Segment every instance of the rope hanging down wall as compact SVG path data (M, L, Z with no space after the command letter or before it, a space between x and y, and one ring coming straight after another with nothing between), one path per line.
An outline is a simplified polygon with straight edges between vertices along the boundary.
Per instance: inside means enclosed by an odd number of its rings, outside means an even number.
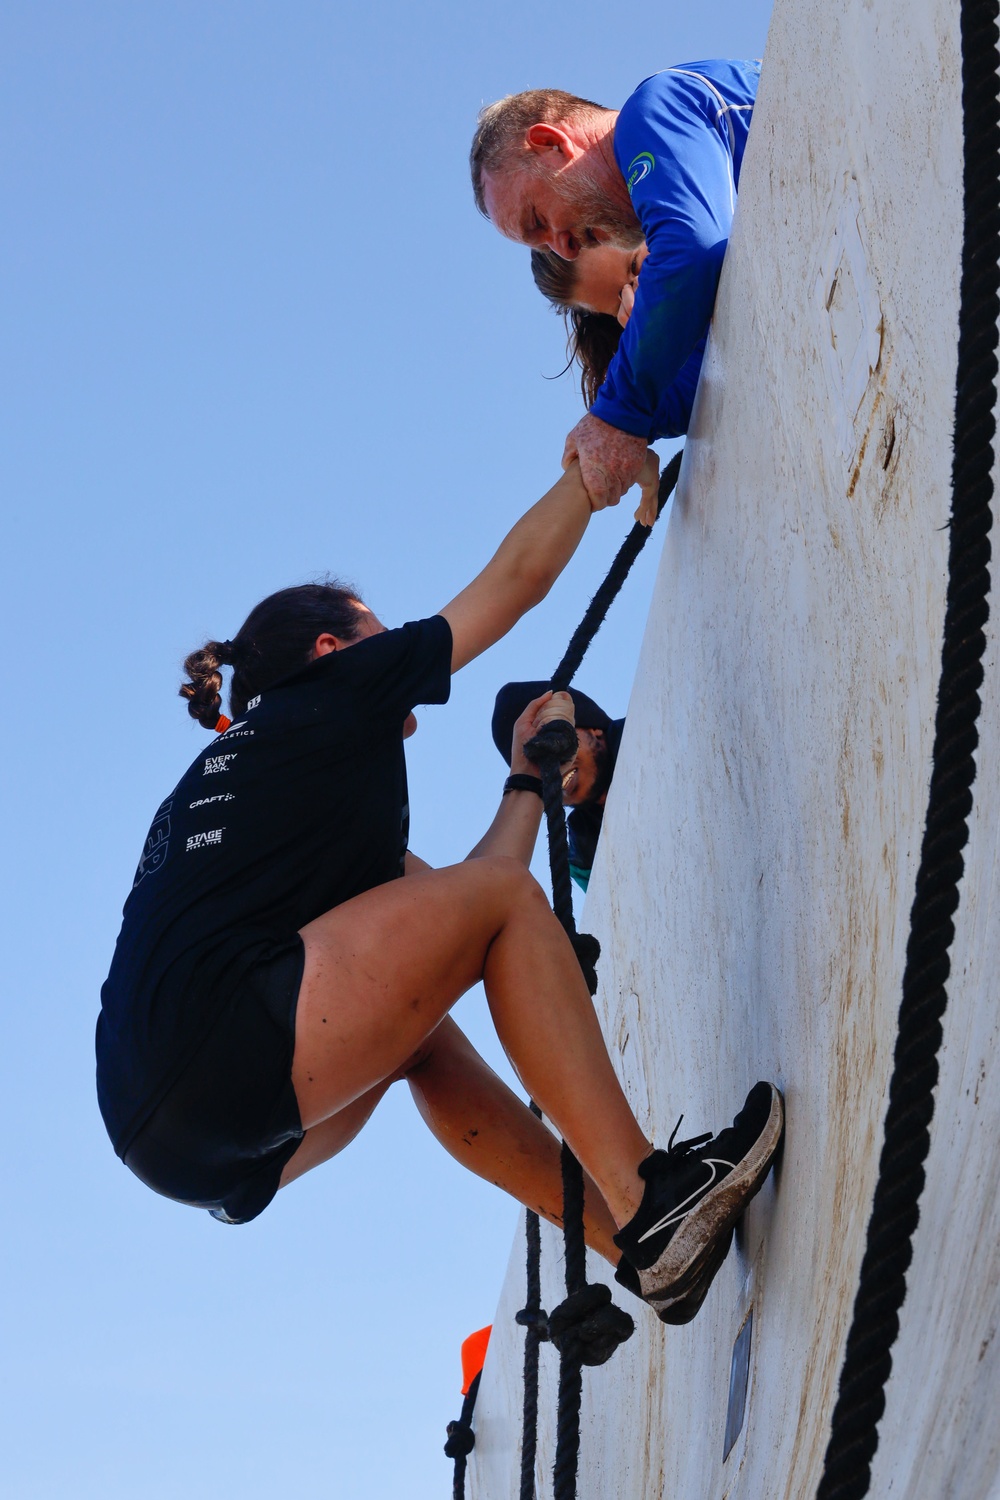
M554 1500L575 1500L579 1447L579 1422L583 1364L603 1364L634 1330L632 1318L612 1304L608 1287L586 1283L583 1176L579 1164L565 1145L562 1150L563 1210L567 1297L549 1316L541 1308L539 1217L526 1211L526 1303L515 1319L526 1329L519 1500L534 1500L540 1343L551 1339L561 1352L554 1487ZM526 749L540 769L548 834L554 909L572 943L591 994L596 993L599 946L592 936L576 932L559 766L577 750L574 726L559 720L550 722ZM637 522L630 530L550 680L551 689L566 691L652 531ZM477 1375L464 1402L460 1419L449 1424L445 1455L454 1459L453 1500L464 1500L467 1459L476 1442L471 1423L480 1380ZM669 461L659 483L657 520L675 487L681 466L682 451ZM532 1100L530 1108L540 1118L541 1112Z
M930 793L903 978L903 991L878 1180L818 1500L862 1500L868 1493L881 1420L923 1187L949 973L972 796L989 600L997 361L997 323L1000 312L1000 120L997 0L961 0L964 161L964 218L948 585Z
M562 1150L563 1212L567 1297L549 1316L542 1310L540 1282L540 1223L536 1213L526 1211L526 1303L515 1319L526 1329L519 1500L534 1500L540 1343L551 1339L561 1351L554 1500L575 1500L583 1364L603 1364L634 1330L632 1318L612 1304L608 1287L586 1283L583 1176L579 1164L565 1145ZM573 726L556 719L526 749L540 771L548 836L554 909L574 947L591 995L596 994L599 945L592 936L576 932L566 830L563 812L560 763L576 752L576 734ZM652 531L636 522L625 539L550 680L551 689L566 691ZM445 1454L454 1460L453 1500L464 1500L467 1459L475 1444L472 1418L479 1386L478 1376L464 1401L460 1419L448 1424ZM660 477L657 520L675 487L681 466L682 451L675 454ZM532 1100L529 1107L540 1117L541 1112Z
M535 1492L539 1345L547 1338L556 1344L560 1354L556 1452L554 1468L554 1500L575 1500L579 1452L579 1428L583 1364L603 1364L635 1329L631 1318L613 1304L607 1286L587 1283L584 1232L584 1185L581 1167L564 1143L562 1150L563 1219L567 1297L547 1318L540 1305L540 1228L537 1215L527 1213L527 1299L516 1320L526 1326L520 1500L533 1500ZM550 722L525 750L540 771L548 836L554 910L573 945L592 996L596 992L599 945L591 935L577 932L574 918L560 765L577 751L575 727L559 720ZM554 691L567 689L651 532L637 522L626 538L549 682ZM680 452L669 463L659 483L658 517L676 484L681 462Z
M445 1455L454 1460L453 1488L453 1500L464 1500L467 1459L475 1444L472 1419L481 1379L481 1371L474 1376L464 1397L460 1418L447 1424L447 1440L444 1446Z
M541 1308L540 1259L540 1222L536 1213L526 1211L526 1303L515 1319L525 1328L524 1383L519 1500L534 1500L540 1343L551 1339L561 1352L553 1500L575 1500L579 1449L579 1424L583 1364L603 1364L634 1330L633 1319L613 1304L607 1286L586 1283L583 1176L579 1164L565 1145L562 1149L563 1211L567 1298L548 1316ZM592 936L576 932L564 813L560 764L576 752L575 727L556 719L525 748L541 772L548 835L554 909L574 947L591 995L596 994L599 946ZM652 531L637 522L630 530L550 680L551 689L566 691ZM480 1380L477 1375L464 1402L460 1419L449 1424L445 1455L454 1459L453 1500L464 1500L467 1459L476 1443L471 1423ZM676 485L683 452L676 453L665 469L659 484L657 520ZM532 1100L530 1107L538 1117L541 1112Z

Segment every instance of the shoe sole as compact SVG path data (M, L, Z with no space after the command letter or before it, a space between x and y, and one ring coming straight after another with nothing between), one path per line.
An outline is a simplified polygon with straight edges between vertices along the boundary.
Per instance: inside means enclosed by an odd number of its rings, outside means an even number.
M780 1092L771 1085L772 1100L767 1122L748 1153L718 1185L711 1189L687 1217L652 1266L638 1273L644 1299L650 1302L667 1298L678 1301L693 1291L695 1284L709 1265L718 1242L734 1225L764 1183L784 1129L783 1101Z
M732 1229L718 1241L706 1260L698 1269L698 1273L688 1290L680 1295L672 1295L666 1298L656 1297L648 1299L648 1304L657 1314L661 1322L673 1326L684 1325L693 1320L703 1304L712 1283L728 1255L732 1245L733 1233Z

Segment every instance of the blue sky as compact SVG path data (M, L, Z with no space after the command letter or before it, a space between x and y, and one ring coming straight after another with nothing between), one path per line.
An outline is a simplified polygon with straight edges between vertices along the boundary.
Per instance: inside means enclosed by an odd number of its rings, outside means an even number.
M481 567L512 522L556 477L564 434L580 415L580 393L563 368L563 330L532 287L524 251L503 242L474 211L465 164L479 105L512 90L552 83L617 106L646 74L677 61L763 52L769 6L757 1L624 14L589 2L564 7L310 3L305 0L161 0L145 4L8 0L0 22L3 233L2 489L6 515L2 597L7 647L3 794L5 988L0 1097L7 1146L0 1295L0 1488L18 1500L256 1500L291 1493L342 1500L430 1500L450 1493L443 1428L458 1411L460 1339L491 1319L517 1219L515 1208L440 1152L400 1086L345 1155L289 1189L254 1226L231 1230L149 1193L115 1160L95 1107L92 1028L123 902L151 813L205 740L176 697L180 659L207 636L228 636L265 592L330 571L355 581L389 624L435 612ZM630 521L631 506L597 516L579 554L546 603L493 652L457 678L450 706L427 710L409 750L413 849L437 865L461 858L491 819L505 771L488 738L493 693L505 679L548 674ZM655 537L579 679L614 714L626 705L661 541ZM480 992L459 1006L458 1020L502 1070Z

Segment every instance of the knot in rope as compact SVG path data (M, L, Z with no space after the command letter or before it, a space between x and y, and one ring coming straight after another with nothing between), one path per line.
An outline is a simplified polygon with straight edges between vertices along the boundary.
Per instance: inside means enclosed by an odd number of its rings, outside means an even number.
M465 1395L459 1419L449 1422L446 1429L447 1439L444 1448L445 1455L454 1461L452 1494L453 1500L465 1500L465 1481L468 1458L475 1446L475 1434L471 1424L481 1379L481 1371L474 1376Z
M601 1283L588 1284L570 1295L551 1312L548 1321L550 1338L562 1355L570 1359L577 1358L582 1365L597 1366L606 1363L618 1347L632 1335L635 1326L632 1317L614 1304L608 1287Z
M447 1423L447 1440L444 1446L444 1454L450 1458L466 1457L472 1452L475 1445L475 1433L469 1424L460 1419Z
M518 1311L515 1315L515 1321L518 1325L534 1331L536 1339L540 1341L549 1341L551 1337L549 1319L548 1315L543 1309L527 1307Z
M524 750L527 757L533 764L541 766L548 757L554 758L557 765L567 762L576 756L578 745L576 728L572 723L564 719L552 719L545 723L534 737L525 743Z
M598 983L596 965L601 953L599 941L591 934L583 932L576 932L571 935L572 944L591 997L596 994Z

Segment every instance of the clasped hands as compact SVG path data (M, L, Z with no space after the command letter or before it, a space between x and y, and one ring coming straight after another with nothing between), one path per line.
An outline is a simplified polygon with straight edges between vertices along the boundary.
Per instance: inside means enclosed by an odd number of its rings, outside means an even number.
M564 470L575 460L579 461L582 481L595 511L618 504L623 494L637 482L641 485L642 497L634 518L646 527L652 527L657 515L659 470L658 457L645 440L614 427L588 412L567 436L562 461Z

